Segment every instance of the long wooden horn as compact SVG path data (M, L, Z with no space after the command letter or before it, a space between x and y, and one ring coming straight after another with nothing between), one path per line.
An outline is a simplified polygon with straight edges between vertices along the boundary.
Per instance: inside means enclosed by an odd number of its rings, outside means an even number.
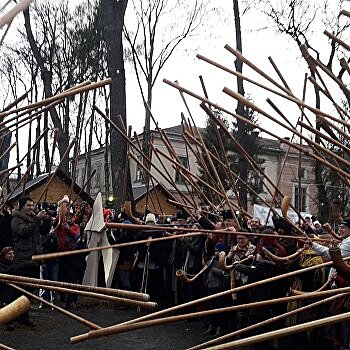
M284 218L288 218L288 209L290 205L291 201L291 197L289 196L284 196L284 197L281 204L281 211Z
M324 229L327 234L329 234L336 239L340 241L344 240L343 239L343 238L334 232L331 227L329 223L325 223L323 226Z
M263 254L267 256L269 260L270 260L277 263L278 264L289 264L296 259L303 253L304 249L299 249L294 253L288 256L282 257L280 257L272 253L267 249L265 247L261 247L261 249L263 252Z
M34 294L29 292L24 289L13 284L8 284L13 288L19 290L20 292L25 294L56 310L69 317L91 328L92 329L98 329L102 328L98 325L92 322L72 313L67 310L60 307L47 301L43 298L41 298Z
M291 201L291 197L289 196L284 196L281 205L281 210L283 217L300 235L305 236L305 232L303 231L289 219L288 214L288 209L290 205Z
M127 200L129 201L125 201L124 204L123 209L124 207L124 211L135 223L137 220L133 215L132 210L131 201Z
M29 300L26 296L21 296L14 301L4 307L0 309L0 324L5 324L9 322L14 320L29 310L31 306L31 304Z
M180 269L176 271L176 277L183 282L187 283L191 283L191 280L182 269Z
M234 263L230 265L227 265L226 261L227 257L225 252L223 251L219 253L219 258L218 262L220 267L225 271L229 271L233 270L236 266L236 264ZM253 259L254 258L253 255L249 255L249 256L237 262L241 264L248 261Z
M182 281L186 283L192 283L209 268L211 267L214 260L214 256L197 274L190 278L188 276L185 271L181 270L177 270L176 273L176 277L177 277Z
M312 292L305 295L300 295L285 297L269 300L260 301L246 304L237 305L216 309L172 316L164 317L150 320L146 320L155 315L151 314L137 318L139 319L129 321L116 325L110 326L100 330L87 333L72 337L70 342L77 343L92 338L96 338L133 330L164 324L181 321L186 319L190 319L210 316L239 310L248 309L259 307L263 307L293 301L318 298L342 294L342 295L350 293L350 287L328 290L321 292ZM161 312L157 312L158 315Z
M312 329L326 326L334 324L341 322L347 322L350 318L350 312L339 315L337 315L300 324L294 326L281 329L261 334L246 338L223 344L207 348L209 350L236 349L265 341L299 333L307 331Z
M333 259L333 265L348 279L350 279L350 266L347 264L345 262L341 254L341 251L339 247L332 247L328 249L330 250L329 251L332 261Z
M337 299L345 296L347 294L338 294L304 306L276 316L265 320L237 330L231 333L225 334L225 335L195 346L186 350L193 350L204 349L211 345L219 343L234 337L236 337L242 334L260 327L269 325L283 319L297 314L318 306L323 305Z

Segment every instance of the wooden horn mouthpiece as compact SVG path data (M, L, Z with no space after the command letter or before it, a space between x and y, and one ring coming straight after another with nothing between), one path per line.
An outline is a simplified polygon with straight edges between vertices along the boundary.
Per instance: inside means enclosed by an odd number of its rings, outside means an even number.
M14 320L26 312L30 310L31 304L29 300L26 296L21 296L14 301L4 307L0 309L0 324L5 324Z
M226 255L224 251L223 251L219 253L219 258L218 262L220 267L221 268L225 271L229 271L233 269L234 268L234 264L230 265L227 265L226 262Z
M186 275L186 273L182 270L181 269L176 271L176 277L183 282L188 283L192 282L191 281Z
M341 254L341 251L339 247L332 247L328 249L330 250L329 251L332 261L333 259L333 264L341 274L343 274L344 277L350 280L350 266L344 262L343 258Z
M288 209L290 205L291 201L291 197L289 196L284 196L284 197L281 204L281 210L283 217L286 217L287 215Z

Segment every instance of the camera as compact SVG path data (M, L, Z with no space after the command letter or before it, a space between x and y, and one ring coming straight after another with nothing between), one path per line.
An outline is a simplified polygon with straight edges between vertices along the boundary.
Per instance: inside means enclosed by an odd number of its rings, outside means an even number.
M48 215L52 218L55 218L57 215L57 211L58 205L54 203L50 203L44 202L41 205L41 210L45 210L47 214Z

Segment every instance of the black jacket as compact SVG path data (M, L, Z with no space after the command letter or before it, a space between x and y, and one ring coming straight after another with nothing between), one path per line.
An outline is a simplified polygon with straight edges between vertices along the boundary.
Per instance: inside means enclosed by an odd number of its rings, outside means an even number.
M36 216L30 217L24 214L19 210L15 210L13 213L13 219L11 223L13 242L15 253L14 266L32 264L32 256L37 254L41 252L41 242L40 231L39 227L42 221Z

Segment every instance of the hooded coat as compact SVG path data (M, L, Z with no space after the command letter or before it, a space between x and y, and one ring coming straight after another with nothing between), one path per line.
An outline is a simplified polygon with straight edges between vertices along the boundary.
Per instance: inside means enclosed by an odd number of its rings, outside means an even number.
M40 228L39 228L41 221L36 215L32 216L28 216L23 213L19 210L15 210L13 213L13 218L11 223L11 227L13 240L13 246L15 250L14 266L30 265L35 263L32 262L32 255L35 255L41 252L41 243Z

